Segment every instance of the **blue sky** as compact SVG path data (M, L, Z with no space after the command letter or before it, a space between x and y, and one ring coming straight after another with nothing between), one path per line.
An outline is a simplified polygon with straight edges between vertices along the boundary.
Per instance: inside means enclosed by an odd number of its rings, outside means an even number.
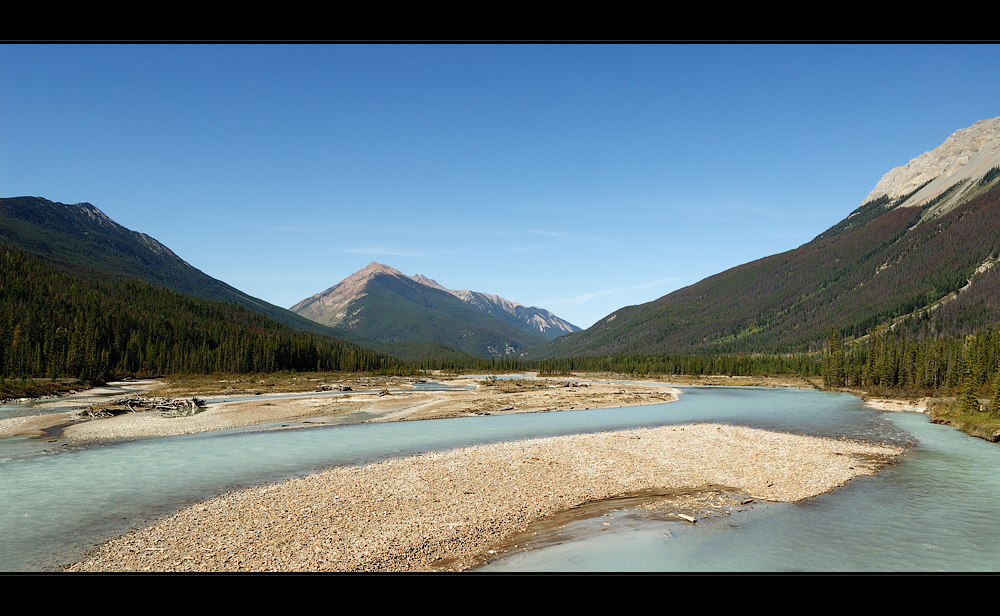
M583 328L623 306L646 302L736 265L799 247L856 209L885 172L940 144L952 131L1000 114L1000 46L963 45L25 45L0 45L0 196L32 195L66 203L91 202L123 226L152 235L201 271L284 308L331 286L373 260L454 288L487 292L547 309Z

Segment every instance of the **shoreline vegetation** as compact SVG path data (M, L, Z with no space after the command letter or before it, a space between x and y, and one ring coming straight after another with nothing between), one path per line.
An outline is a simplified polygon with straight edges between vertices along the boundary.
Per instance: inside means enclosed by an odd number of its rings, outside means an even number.
M1000 440L1000 326L982 327L962 337L942 337L932 334L937 325L926 313L912 318L899 318L892 324L873 328L867 335L844 342L832 327L823 356L823 383L825 388L853 393L861 391L863 396L921 400L933 423L955 426L967 434L993 442Z

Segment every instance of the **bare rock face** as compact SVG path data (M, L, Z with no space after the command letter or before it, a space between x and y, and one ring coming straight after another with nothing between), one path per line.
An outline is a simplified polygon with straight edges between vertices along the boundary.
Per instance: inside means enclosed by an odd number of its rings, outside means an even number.
M450 289L423 275L418 274L410 277L414 281L449 293L469 305L489 314L497 316L513 324L551 339L564 334L580 330L580 328L558 317L549 311L541 308L525 306L496 295L468 290L456 290Z
M369 265L348 277L333 287L304 300L291 307L291 311L316 321L332 326L344 326L353 315L349 314L348 310L351 303L362 298L366 294L365 287L372 277L382 274L405 277L401 272L390 267L373 261Z
M922 206L952 190L931 207L925 216L934 217L945 213L958 204L964 201L979 187L980 181L991 169L1000 166L1000 117L978 121L968 128L957 130L938 147L920 155L904 165L890 170L862 202L864 204L883 196L895 200L917 190L913 195L894 206L899 207Z
M558 317L547 310L535 307L527 307L496 295L466 290L452 290L421 274L407 276L394 268L373 261L367 266L331 288L306 299L291 307L291 311L321 323L332 326L352 328L352 319L358 317L356 302L365 296L368 282L376 275L389 275L408 279L420 284L449 294L475 309L497 317L513 325L551 339L563 334L578 331L578 327ZM490 349L496 354L505 354L505 348Z

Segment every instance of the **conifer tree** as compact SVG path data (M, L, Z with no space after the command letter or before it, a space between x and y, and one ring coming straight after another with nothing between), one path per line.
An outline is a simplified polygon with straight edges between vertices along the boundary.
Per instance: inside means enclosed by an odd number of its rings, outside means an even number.
M991 414L1000 418L1000 371L998 371L994 378L991 399Z
M978 412L980 409L980 404L978 398L978 388L974 374L971 358L967 358L965 362L963 384L961 399L961 408L963 412Z
M827 352L825 357L824 374L824 385L828 387L840 387L844 385L843 350L839 338L831 325L830 331L830 335L827 342Z

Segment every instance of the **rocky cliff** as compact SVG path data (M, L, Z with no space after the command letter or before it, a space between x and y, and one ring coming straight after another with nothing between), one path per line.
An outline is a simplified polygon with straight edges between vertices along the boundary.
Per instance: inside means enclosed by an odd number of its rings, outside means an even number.
M916 157L904 165L895 168L886 173L864 200L863 204L886 196L893 207L923 207L938 199L925 213L924 219L941 216L970 198L983 184L983 180L991 170L1000 167L1000 117L979 121L967 128L957 130L939 146Z

